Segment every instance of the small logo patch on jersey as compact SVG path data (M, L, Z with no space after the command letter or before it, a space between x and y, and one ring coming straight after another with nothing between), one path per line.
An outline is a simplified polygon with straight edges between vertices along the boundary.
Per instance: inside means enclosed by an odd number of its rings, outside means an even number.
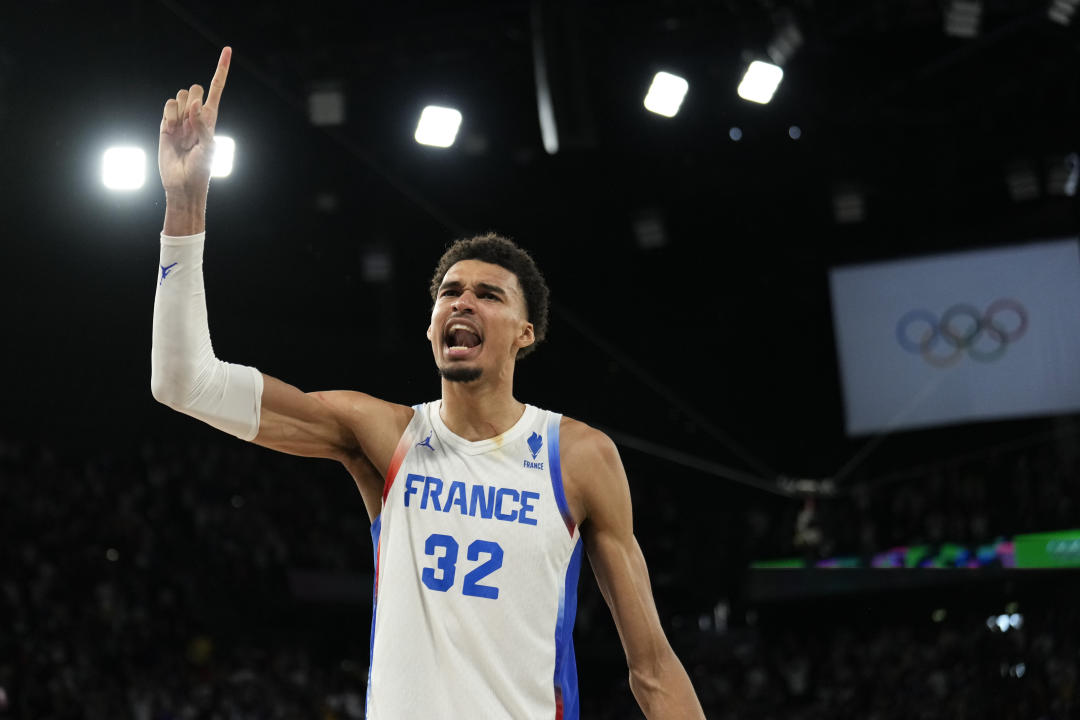
M429 435L421 442L416 445L418 447L425 447L434 453L435 450L430 443L432 435L430 432Z
M532 455L532 458L535 460L543 445L542 436L535 432L533 432L531 436L528 438L527 443Z
M174 267L179 263L175 262L167 266L161 266L161 277L159 281L159 285L163 284L164 281L171 270Z

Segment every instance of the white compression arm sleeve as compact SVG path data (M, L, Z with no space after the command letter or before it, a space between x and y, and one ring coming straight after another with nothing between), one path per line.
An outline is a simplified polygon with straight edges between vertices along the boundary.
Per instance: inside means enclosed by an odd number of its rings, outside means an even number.
M161 235L161 251L153 318L151 391L158 401L244 440L253 440L259 431L263 377L256 368L227 363L217 359L214 355L209 333L202 266L205 232L190 236L176 237Z

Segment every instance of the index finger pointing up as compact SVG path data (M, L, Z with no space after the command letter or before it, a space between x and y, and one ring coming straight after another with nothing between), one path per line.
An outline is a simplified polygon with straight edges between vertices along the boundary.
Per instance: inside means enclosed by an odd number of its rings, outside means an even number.
M232 47L224 47L218 62L217 68L211 82L209 92L206 100L203 106L209 109L216 110L220 100L221 95L225 85L231 59Z

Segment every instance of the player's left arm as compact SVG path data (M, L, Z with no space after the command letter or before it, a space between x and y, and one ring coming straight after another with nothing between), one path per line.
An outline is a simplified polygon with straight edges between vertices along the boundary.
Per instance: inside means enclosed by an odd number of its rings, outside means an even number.
M581 526L586 549L600 589L612 613L628 661L631 690L648 720L671 720L704 719L704 714L687 673L672 649L662 629L652 594L647 567L642 552L634 535L631 502L626 474L614 443L603 433L577 421L566 421L562 430L564 476L572 483L585 519Z

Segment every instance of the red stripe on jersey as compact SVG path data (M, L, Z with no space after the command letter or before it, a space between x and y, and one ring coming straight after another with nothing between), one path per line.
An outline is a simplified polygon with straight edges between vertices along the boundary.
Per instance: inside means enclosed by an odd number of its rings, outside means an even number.
M406 455L411 448L410 434L406 431L401 437L392 457L384 483L384 488L382 497L383 503L385 503L395 478Z

